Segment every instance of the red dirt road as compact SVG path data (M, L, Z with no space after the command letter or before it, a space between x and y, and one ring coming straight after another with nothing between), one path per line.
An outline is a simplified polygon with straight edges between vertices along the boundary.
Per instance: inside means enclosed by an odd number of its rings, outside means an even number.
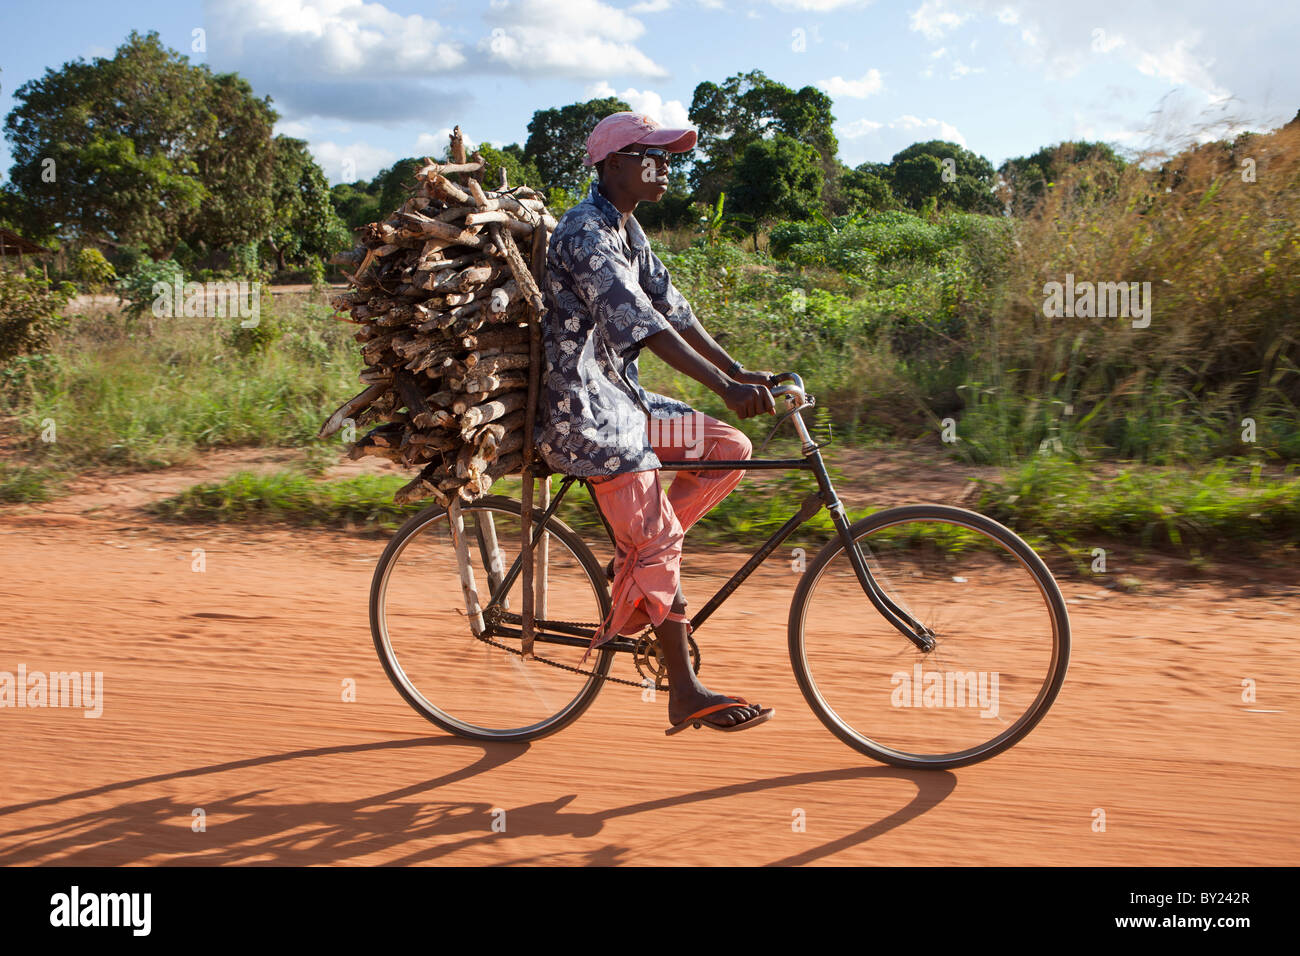
M529 745L481 745L447 735L412 712L389 684L373 651L365 612L370 576L384 541L332 532L217 528L160 524L123 511L90 518L49 507L0 512L0 671L103 671L102 716L89 720L78 709L0 709L5 770L0 788L0 864L857 864L913 865L1056 864L1300 864L1297 592L1292 588L1176 583L1132 595L1065 580L1075 640L1069 675L1053 711L1022 743L988 762L950 772L913 772L877 765L835 739L811 713L795 685L786 650L785 618L796 579L784 561L770 560L701 633L706 683L777 707L775 720L739 735L694 731L666 738L666 696L645 704L635 689L608 685L588 712L565 731ZM686 590L696 604L743 556L692 556L688 545ZM1242 701L1244 678L1256 681L1257 701ZM356 702L342 701L342 681L355 680ZM194 548L204 548L205 571L191 570ZM496 809L506 810L504 833L492 829ZM805 812L806 831L791 828L796 809ZM614 673L633 676L621 658Z

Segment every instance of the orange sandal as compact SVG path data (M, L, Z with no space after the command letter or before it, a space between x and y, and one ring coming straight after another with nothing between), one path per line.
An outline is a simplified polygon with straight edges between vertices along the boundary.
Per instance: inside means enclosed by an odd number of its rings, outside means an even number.
M701 709L665 731L666 735L676 734L693 725L696 730L706 726L719 731L728 732L743 730L768 720L774 715L774 708L764 708L755 716L736 724L725 726L702 720L706 715L740 706L750 706L749 701L737 696L729 698L730 702L712 705Z

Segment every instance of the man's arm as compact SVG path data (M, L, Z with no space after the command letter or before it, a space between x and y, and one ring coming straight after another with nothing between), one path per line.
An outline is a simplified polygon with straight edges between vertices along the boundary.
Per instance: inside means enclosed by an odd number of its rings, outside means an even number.
M762 384L746 384L728 377L714 359L707 358L694 348L691 342L672 328L666 328L645 338L642 343L672 368L695 379L723 398L728 408L742 418L773 412L775 408L771 393ZM730 365L730 361L696 321L695 325L720 356Z
M733 364L738 364L711 336L692 312L690 325L681 331L682 338L700 355L712 362L717 368L725 371L730 369ZM774 373L766 371L750 371L742 368L733 378L738 382L753 385L767 385Z
M738 363L713 339L698 320L688 302L675 287L662 261L647 247L643 261L645 286L655 307L668 318L669 322L691 349L725 374ZM733 380L750 385L768 385L773 373L764 371L750 371L741 369L732 376Z

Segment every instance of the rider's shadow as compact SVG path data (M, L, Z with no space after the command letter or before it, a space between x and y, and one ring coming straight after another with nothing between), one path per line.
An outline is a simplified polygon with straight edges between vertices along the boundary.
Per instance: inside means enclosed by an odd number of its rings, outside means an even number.
M168 865L296 865L343 863L387 849L438 840L390 861L389 865L427 863L475 845L521 837L570 836L585 839L598 835L608 821L674 807L832 781L904 780L915 784L917 793L907 804L856 831L766 865L797 865L819 860L868 841L919 816L945 799L957 785L954 773L873 767L797 773L743 782L586 813L566 809L578 795L573 794L538 803L504 808L485 802L410 801L415 797L503 765L527 753L528 744L484 745L451 737L424 738L312 749L185 770L126 781L0 809L0 818L24 811L84 799L144 785L229 772L269 764L383 750L433 746L482 748L482 755L467 767L398 789L355 800L278 803L265 801L266 790L252 790L205 802L204 811L214 824L199 834L190 827L193 803L168 796L130 801L44 823L0 832L0 866L58 863L73 866L121 866L164 853ZM511 858L511 864L609 865L634 862L631 848L608 845ZM506 809L504 831L491 830L495 812Z

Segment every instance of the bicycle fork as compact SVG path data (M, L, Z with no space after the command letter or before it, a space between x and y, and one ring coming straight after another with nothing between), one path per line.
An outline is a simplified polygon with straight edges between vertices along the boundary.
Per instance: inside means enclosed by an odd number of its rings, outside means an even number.
M814 452L815 456L813 471L820 487L820 496L830 514L860 586L877 611L897 630L923 652L929 652L935 647L934 632L914 619L882 590L872 574L851 532L844 508L831 485L819 452Z
M879 586L871 572L856 542L853 538L841 503L837 500L827 506L858 580L868 598L882 616L922 652L930 652L935 646L933 632L912 617L895 603Z

